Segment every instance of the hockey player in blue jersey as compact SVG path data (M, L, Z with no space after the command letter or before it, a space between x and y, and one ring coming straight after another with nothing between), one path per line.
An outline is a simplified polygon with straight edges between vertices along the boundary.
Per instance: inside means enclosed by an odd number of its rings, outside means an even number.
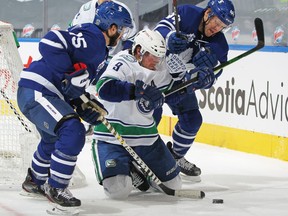
M234 21L235 16L235 12L233 4L230 0L209 0L207 7L205 9L192 5L182 5L178 7L179 29L179 33L176 32L175 19L174 14L168 16L159 22L155 29L160 32L167 42L168 51L167 62L168 66L176 84L190 79L192 74L196 70L190 70L196 67L204 69L198 73L199 81L184 90L174 94L174 100L166 101L174 115L178 115L178 122L174 128L172 136L173 144L169 141L167 144L178 163L181 168L181 172L189 176L196 181L200 180L201 169L194 164L187 161L184 156L192 145L202 123L202 117L198 106L198 102L194 91L198 89L206 89L211 87L214 83L216 78L220 76L221 70L215 77L212 68L219 63L223 63L227 61L228 45L224 35L222 31L230 27Z
M88 23L93 23L95 15L95 11L99 5L106 1L111 1L109 0L92 0L88 2L87 2L82 5L70 24L70 26L79 25L79 24ZM112 46L108 47L109 51L107 62L108 63L112 57L120 51L126 49L131 49L134 37L137 32L137 28L135 23L133 19L132 19L132 23L133 27L132 27L131 31L127 32L127 35L125 35L121 38L116 46ZM93 126L85 122L84 121L84 125L86 129L86 135L91 135L93 132ZM129 12L131 17L132 17L132 14L129 8L124 3L114 0L112 1L120 5L124 8ZM91 93L95 93L95 87L96 86L92 85L88 87L87 91Z
M70 210L81 205L81 201L73 196L67 188L75 167L78 155L81 151L85 142L85 129L80 120L80 118L93 125L98 125L98 121L99 113L92 108L83 106L79 96L85 93L85 88L90 82L97 81L102 72L102 69L108 54L107 46L111 46L116 45L118 41L128 28L131 28L132 18L126 9L114 2L105 2L98 7L96 11L94 23L74 26L66 31L60 31L53 30L47 33L41 40L39 44L39 50L42 57L40 60L32 62L30 66L21 72L19 84L17 100L19 107L22 112L36 127L40 134L41 138L40 142L33 156L31 168L28 169L28 173L22 187L25 191L31 195L46 195L47 198L60 208L68 207ZM101 104L91 97L90 99L102 107Z

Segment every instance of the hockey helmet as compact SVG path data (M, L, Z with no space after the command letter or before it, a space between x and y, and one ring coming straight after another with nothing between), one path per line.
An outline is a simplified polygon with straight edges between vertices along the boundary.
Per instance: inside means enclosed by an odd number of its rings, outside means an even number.
M161 58L165 57L166 51L166 44L164 39L159 32L150 30L151 29L145 29L138 32L135 37L134 40L132 47L132 52L134 53L135 50L138 45L142 46L140 52L143 56L145 52L148 52L153 55Z
M231 0L210 0L208 3L207 7L211 8L211 12L208 17L217 16L225 25L229 26L233 24L235 17L235 11L234 6Z
M110 28L111 25L113 24L117 25L118 29L123 30L121 29L125 27L128 28L133 28L132 22L132 18L130 14L126 8L119 4L111 1L105 1L97 7L95 15L94 22L93 23L97 25L102 31L105 31Z

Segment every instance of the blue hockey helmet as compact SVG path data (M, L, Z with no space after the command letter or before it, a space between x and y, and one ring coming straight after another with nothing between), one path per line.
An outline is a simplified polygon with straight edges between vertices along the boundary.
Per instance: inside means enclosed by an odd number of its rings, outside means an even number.
M132 19L131 15L130 14L126 8L121 5L111 1L105 1L98 6L96 10L94 21L93 23L97 25L102 31L105 31L110 28L111 25L113 24L117 25L118 29L122 29L123 27L132 28L133 28Z
M233 24L235 16L235 11L234 6L231 0L210 0L208 3L207 7L211 8L211 12L209 15L210 17L215 15L216 16L226 25L229 26Z

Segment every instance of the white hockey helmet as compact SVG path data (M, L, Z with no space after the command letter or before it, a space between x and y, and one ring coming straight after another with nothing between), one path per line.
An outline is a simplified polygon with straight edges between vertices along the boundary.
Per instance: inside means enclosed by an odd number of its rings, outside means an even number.
M151 29L145 29L138 32L135 37L134 40L132 47L132 51L134 54L135 49L139 44L141 47L141 48L140 52L143 56L145 52L148 52L153 55L161 58L165 56L166 52L166 44L164 39L159 32L150 30Z

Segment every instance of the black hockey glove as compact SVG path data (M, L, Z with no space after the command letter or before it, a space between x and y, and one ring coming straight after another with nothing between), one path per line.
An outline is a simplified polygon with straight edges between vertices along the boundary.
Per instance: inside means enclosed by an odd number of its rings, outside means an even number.
M161 91L156 88L156 87L149 85L145 84L143 81L139 80L137 80L135 84L135 100L139 100L142 99L146 101L147 101L148 105L147 105L149 110L152 110L162 106L164 102L164 97Z
M101 114L94 108L90 105L83 102L81 98L77 98L77 99L72 100L70 104L75 108L76 112L79 116L82 119L86 122L92 125L97 125L101 123L101 121L97 119L99 118ZM99 108L103 110L107 113L107 111L101 103L94 98L88 93L85 93L85 95L91 102L96 104Z

